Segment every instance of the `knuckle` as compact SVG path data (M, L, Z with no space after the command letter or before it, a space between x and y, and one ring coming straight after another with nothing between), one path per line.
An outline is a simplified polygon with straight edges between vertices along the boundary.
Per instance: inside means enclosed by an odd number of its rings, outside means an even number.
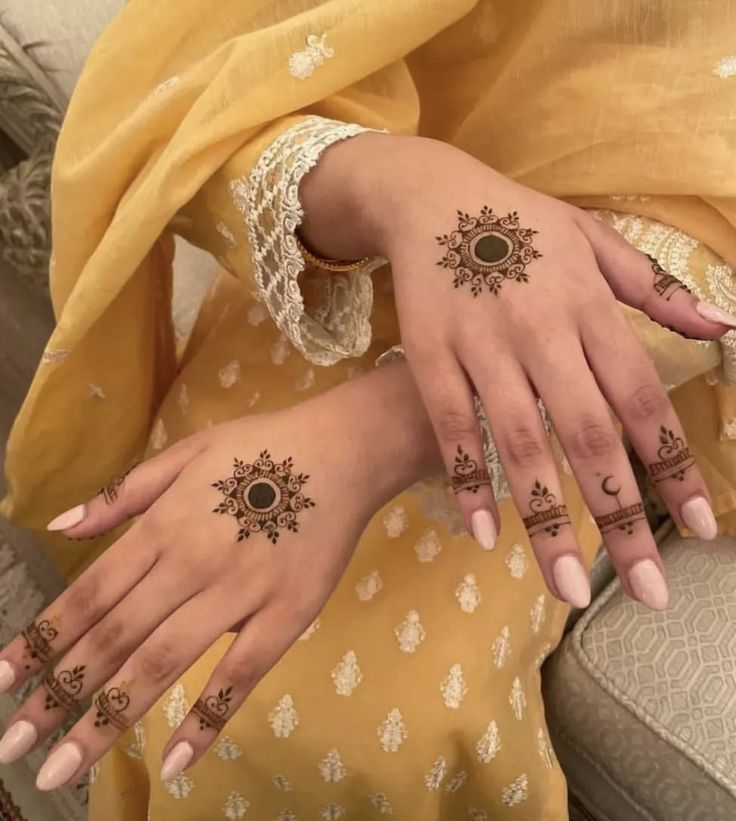
M121 658L123 651L123 638L126 633L124 625L117 621L107 621L92 629L87 637L90 656L96 659L101 659L105 662L113 662Z
M526 468L535 467L545 460L547 453L546 443L536 433L526 426L521 425L513 428L504 438L504 448L512 465L518 468Z
M260 675L253 658L246 656L238 656L230 659L224 659L222 663L221 670L222 677L227 685L237 687L238 691L244 691L248 692L255 686L259 679Z
M452 409L444 409L440 414L437 421L437 431L440 440L453 443L465 441L472 437L476 434L477 426L477 420L473 417L465 413Z
M633 390L628 403L630 416L635 420L646 421L653 419L660 420L665 413L668 401L663 388L660 384L646 383Z
M580 459L585 460L609 456L619 445L619 440L610 424L594 418L584 418L577 427L570 439L571 447L574 455Z
M83 622L96 620L100 614L101 610L96 583L89 581L80 581L69 589L67 604L67 608L73 619Z
M141 650L137 666L141 676L148 684L156 685L166 682L175 677L179 667L179 655L173 645L164 641L159 641L151 646Z

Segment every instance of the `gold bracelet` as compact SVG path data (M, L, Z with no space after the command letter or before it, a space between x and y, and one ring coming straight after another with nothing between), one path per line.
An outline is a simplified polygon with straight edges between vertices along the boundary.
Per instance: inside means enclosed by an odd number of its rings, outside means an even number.
M347 272L358 269L366 264L371 258L367 257L354 261L347 261L329 260L318 257L306 248L304 244L295 231L294 235L300 251L305 260L316 267L333 272Z

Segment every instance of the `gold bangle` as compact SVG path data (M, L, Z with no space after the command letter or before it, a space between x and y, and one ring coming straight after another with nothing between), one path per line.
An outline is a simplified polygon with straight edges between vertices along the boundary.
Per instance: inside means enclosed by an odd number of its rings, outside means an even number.
M295 231L294 235L300 251L305 260L316 267L333 272L347 272L358 269L370 261L370 257L366 257L359 260L351 261L347 261L329 260L321 258L312 253L304 244Z

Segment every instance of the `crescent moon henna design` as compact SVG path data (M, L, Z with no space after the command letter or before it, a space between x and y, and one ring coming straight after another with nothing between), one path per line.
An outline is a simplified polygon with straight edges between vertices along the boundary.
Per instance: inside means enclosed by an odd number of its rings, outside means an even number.
M453 490L456 494L465 490L476 494L482 485L490 485L491 481L487 469L479 467L478 462L470 457L466 451L458 444L451 482Z
M658 450L659 461L649 464L648 469L652 480L656 483L671 479L683 482L687 470L694 465L694 458L691 454L683 439L675 434L671 429L661 425L659 435L660 446Z
M117 686L100 692L94 700L94 705L96 709L95 727L104 727L111 725L122 732L129 728L130 722L124 714L130 703L129 695Z
M70 711L77 702L77 698L82 689L86 666L78 665L69 670L61 671L56 677L52 671L46 675L43 681L43 685L47 691L44 704L44 710L50 710L60 706Z
M619 496L621 489L620 485L613 485L614 476L607 476L602 480L601 489L606 495L614 497L619 508L611 513L595 516L595 522L602 534L618 529L629 535L633 534L635 521L644 520L643 504L639 502L625 507L621 504Z
M472 296L478 296L485 288L494 295L499 293L504 280L528 281L527 266L532 260L543 256L532 244L532 238L538 231L520 226L518 212L514 211L503 217L494 214L489 206L483 206L478 217L462 211L457 211L458 228L449 234L436 236L436 240L447 249L444 255L437 265L454 271L453 285L456 289L469 284Z
M529 504L532 514L523 518L524 525L530 537L543 531L554 537L558 535L560 529L563 525L570 524L569 516L566 505L557 503L556 496L536 479L533 487Z
M31 668L30 660L37 660L44 664L48 662L53 654L51 643L58 635L58 631L49 620L45 619L37 623L35 621L26 626L21 633L26 645L25 652L29 655L29 660L25 665L26 671Z
M676 277L661 267L656 258L649 254L645 254L649 260L654 273L654 277L653 288L658 295L668 301L677 290L682 289L687 293L691 293L690 289Z
M226 497L212 512L233 515L240 526L237 541L248 539L252 533L263 532L272 543L276 544L282 529L298 533L297 515L306 508L315 507L315 502L303 494L302 489L310 477L306 473L293 473L293 461L291 457L276 463L265 449L251 465L235 457L233 476L214 482L211 486L221 491Z
M198 716L200 730L211 729L215 729L218 733L224 728L232 697L232 687L218 690L217 695L211 695L204 699L199 697L192 708L192 712Z

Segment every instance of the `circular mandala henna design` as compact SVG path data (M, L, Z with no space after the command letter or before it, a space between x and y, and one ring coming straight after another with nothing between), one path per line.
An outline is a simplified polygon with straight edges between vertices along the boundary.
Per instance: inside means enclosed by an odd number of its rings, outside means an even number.
M484 205L478 217L457 210L458 228L450 233L436 237L437 241L446 248L445 256L436 264L454 271L454 288L469 285L473 296L477 296L486 288L491 294L498 294L505 279L528 282L527 266L533 260L543 255L532 246L532 238L538 231L520 226L517 211L511 212L504 217L493 214L490 207Z
M238 541L246 539L253 533L263 532L272 543L276 544L282 530L298 531L297 514L306 508L314 507L315 503L303 494L302 489L309 478L309 474L293 473L293 461L291 457L276 463L265 449L251 465L236 458L232 476L212 483L212 487L221 491L226 497L212 512L233 515L241 526L238 535Z

